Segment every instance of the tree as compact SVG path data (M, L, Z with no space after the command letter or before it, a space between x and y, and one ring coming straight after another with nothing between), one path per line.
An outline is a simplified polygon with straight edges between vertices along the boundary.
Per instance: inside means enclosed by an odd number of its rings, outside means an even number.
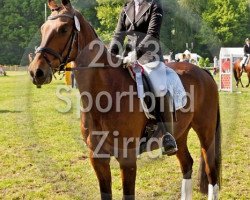
M206 58L204 62L204 67L210 67L210 59L208 58Z
M25 1L19 0L13 0L11 1L5 0L1 1L0 14L0 41L1 45L0 58L0 63L5 64L19 64L23 55L25 47L27 47L29 42L34 35L37 31L39 27L44 21L44 3L40 1L36 0Z
M40 37L39 33L40 27L44 22L44 4L47 3L47 0L29 0L25 1L19 0L0 0L0 42L1 46L0 55L0 63L10 65L16 64L20 64L24 65L28 64L27 53L34 51L35 46L39 45ZM95 12L96 0L86 0L84 1L72 0L72 4L79 9L80 12L83 13L87 20L89 20L94 26L98 27L98 21L96 17L96 10Z
M185 8L185 9L191 11L189 12L195 13L199 15L203 14L202 13L206 8L206 7L208 0L178 0L180 7Z
M248 4L248 0L209 0L206 10L202 14L203 23L200 32L200 37L203 44L209 45L212 49L216 47L225 46L241 46L244 39L248 36L250 27L249 24L250 12Z
M75 8L79 10L88 21L96 28L97 28L101 25L100 24L97 17L97 12L95 8L97 7L97 1L95 0L83 0L85 1L79 0L75 0L71 1Z
M198 62L198 66L200 67L204 67L204 65L205 61L203 57L201 57Z
M210 57L217 55L221 46L241 46L245 38L249 37L250 23L249 0L159 0L162 4L164 13L161 34L161 42L164 53L168 53L171 48L176 52L184 52L186 43L194 43L194 51L204 57ZM47 0L28 0L24 1L18 0L0 0L0 42L1 46L0 55L0 64L19 64L23 60L22 64L27 64L26 59L21 59L27 57L26 53L34 51L34 46L39 45L40 38L39 31L40 27L44 21L44 3L47 3ZM113 35L121 9L124 4L125 0L71 0L72 3L94 27L105 43L109 43Z
M199 52L199 46L197 40L197 33L199 33L201 21L201 14L205 8L208 0L162 0L163 5L163 9L165 13L162 30L165 36L162 37L162 41L169 49L173 49L176 53L179 52L184 52L186 48L186 43L190 44L189 45L189 50ZM193 49L191 45L191 44L193 44Z
M97 31L104 43L108 44L112 38L119 16L119 14L121 11L124 1L122 0L97 0L98 5L96 8L97 14L98 20L99 18L100 25Z

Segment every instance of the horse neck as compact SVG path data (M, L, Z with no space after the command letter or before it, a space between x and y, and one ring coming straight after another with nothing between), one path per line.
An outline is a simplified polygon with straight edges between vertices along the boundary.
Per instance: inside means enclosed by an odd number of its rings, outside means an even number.
M82 88L87 89L93 89L97 87L102 88L106 85L110 85L110 81L113 81L120 85L119 81L116 82L115 79L124 80L123 85L125 81L128 84L134 84L134 83L128 72L121 67L123 66L115 67L111 63L118 63L119 59L110 53L103 43L98 37L94 30L86 20L82 16L78 16L81 24L81 30L79 33L79 44L80 50L77 56L76 61L76 65L79 69L77 73L77 79L80 85L83 79L85 80L85 84L83 84ZM104 89L111 90L113 89L109 86L109 88ZM95 80L95 84L93 84L93 80ZM109 82L109 84L106 83Z
M98 37L96 33L89 23L81 16L80 20L81 26L81 30L79 34L79 38L78 47L79 49L77 57L78 63L82 65L82 67L93 67L94 64L95 66L96 67L100 67L104 64L107 67L109 67L109 58L113 62L117 62L118 60L117 58L109 53L107 49L103 43Z

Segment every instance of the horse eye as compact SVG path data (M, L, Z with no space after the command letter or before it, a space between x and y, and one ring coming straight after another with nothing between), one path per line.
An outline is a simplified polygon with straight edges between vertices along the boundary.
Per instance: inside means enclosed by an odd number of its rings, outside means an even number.
M67 31L68 31L66 27L63 27L59 29L59 33L63 33L61 34L67 33Z

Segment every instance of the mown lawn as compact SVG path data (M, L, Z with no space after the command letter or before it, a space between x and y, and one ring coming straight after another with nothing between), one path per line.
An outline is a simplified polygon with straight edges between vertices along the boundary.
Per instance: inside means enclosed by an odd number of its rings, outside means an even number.
M32 85L26 72L9 72L7 77L0 77L0 199L95 199L99 199L99 190L97 180L88 159L88 151L82 140L80 129L80 124L76 107L76 89L66 94L75 103L69 113L63 114L57 111L65 107L65 103L59 100L55 94L58 86L63 85L63 81L56 81L38 90ZM220 93L221 112L222 117L223 139L222 147L223 153L223 185L220 195L221 199L249 199L250 189L250 164L249 160L250 146L250 89L240 89L241 93ZM154 199L180 199L180 189L182 177L177 159L173 157L163 157L153 160L144 155L138 160L138 171L136 187L136 193L137 199L149 200ZM194 159L194 186L193 199L207 199L198 192L197 181L197 175L200 152L198 140L194 132L190 132L189 145L191 153ZM121 199L122 190L118 164L112 159L113 189L114 199ZM246 83L246 77L242 80Z

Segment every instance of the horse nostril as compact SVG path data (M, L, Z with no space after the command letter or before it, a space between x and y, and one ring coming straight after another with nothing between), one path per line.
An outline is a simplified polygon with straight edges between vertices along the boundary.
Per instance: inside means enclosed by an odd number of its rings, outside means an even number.
M34 75L33 71L30 71L30 75L33 79Z
M44 76L44 72L40 69L37 69L36 73L36 77L39 78L43 77Z

